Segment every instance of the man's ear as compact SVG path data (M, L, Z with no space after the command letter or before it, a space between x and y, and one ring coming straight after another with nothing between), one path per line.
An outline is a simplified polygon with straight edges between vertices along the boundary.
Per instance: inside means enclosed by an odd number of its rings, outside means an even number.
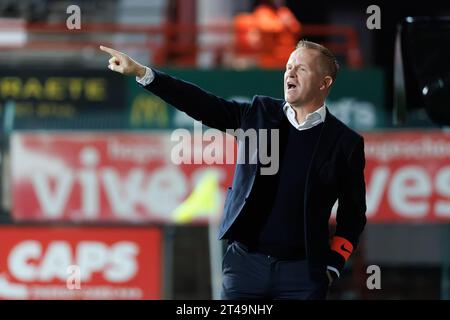
M329 90L329 89L333 83L334 82L331 76L325 76L323 79L322 84L320 88L320 90Z

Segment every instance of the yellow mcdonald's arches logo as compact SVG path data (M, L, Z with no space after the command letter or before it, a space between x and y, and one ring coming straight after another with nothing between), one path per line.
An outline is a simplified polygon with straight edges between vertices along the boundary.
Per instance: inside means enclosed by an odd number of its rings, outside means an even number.
M133 101L131 107L130 120L131 126L155 125L159 126L164 127L169 125L169 118L168 109L166 103L160 99L154 96L150 96L146 94L139 94Z

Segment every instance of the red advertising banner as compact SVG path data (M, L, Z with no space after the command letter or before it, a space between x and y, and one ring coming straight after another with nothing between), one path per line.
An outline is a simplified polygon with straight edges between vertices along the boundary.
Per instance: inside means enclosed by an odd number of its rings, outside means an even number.
M161 299L161 232L155 228L102 228L22 227L6 227L0 227L1 239L0 244L0 299L35 299L54 300L58 299L119 300Z
M192 142L192 157L196 158L200 151L200 161L194 161L190 164L176 164L171 157L177 143L171 141L171 134L83 133L17 133L12 136L11 148L12 166L12 207L13 218L18 221L134 222L153 222L168 223L176 221L205 220L211 215L219 217L223 204L226 188L231 185L234 168L234 164L205 164L201 162L202 140ZM210 194L196 195L197 208L191 212L177 212L180 206L193 192L195 187L204 178L206 173L212 173L215 178L211 183L207 182ZM213 205L201 197L208 199L214 198Z
M177 221L179 207L191 195L195 198L186 207L220 216L226 188L232 184L234 164L205 163L201 153L207 143L201 140L193 143L192 156L198 160L190 164L185 163L175 164L173 160L174 145L168 133L154 134L41 134L19 133L12 137L12 174L13 216L16 221L95 221L158 222L169 223ZM367 216L370 222L437 222L450 221L450 134L425 131L394 131L390 132L364 134L366 159ZM200 192L194 192L194 188L207 171L216 172L219 198L214 205L207 203L215 197L214 192L205 195L204 191L214 189L214 182ZM216 149L223 153L233 152L232 146ZM207 221L207 215L194 215L198 221ZM223 154L217 158L225 159Z
M450 222L450 134L439 132L417 131L396 131L381 133L368 133L364 135L365 139L366 168L365 172L367 193L367 216L369 221L374 222Z

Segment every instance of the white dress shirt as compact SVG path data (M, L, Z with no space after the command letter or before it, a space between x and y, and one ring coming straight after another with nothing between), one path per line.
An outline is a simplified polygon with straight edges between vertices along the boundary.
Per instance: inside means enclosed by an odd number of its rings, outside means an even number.
M149 67L145 67L146 71L144 76L142 78L136 77L136 81L142 85L145 86L151 83L154 79L154 72Z
M326 108L325 104L315 111L306 115L304 122L298 124L296 117L296 112L290 104L286 102L283 108L285 114L290 122L296 129L300 131L309 129L325 121L326 113Z

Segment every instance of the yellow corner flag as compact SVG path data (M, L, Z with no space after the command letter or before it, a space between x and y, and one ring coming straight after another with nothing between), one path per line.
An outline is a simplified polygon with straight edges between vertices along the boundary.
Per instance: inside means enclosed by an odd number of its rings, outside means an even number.
M199 217L207 217L218 213L220 202L220 197L218 176L217 172L206 171L195 187L193 191L184 202L179 205L175 210L173 215L175 223L188 223Z

